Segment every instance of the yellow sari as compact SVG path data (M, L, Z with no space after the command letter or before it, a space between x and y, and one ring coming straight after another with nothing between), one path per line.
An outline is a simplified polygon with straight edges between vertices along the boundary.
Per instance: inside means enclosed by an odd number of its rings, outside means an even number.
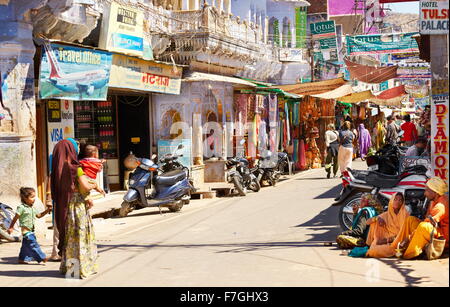
M387 223L383 226L381 226L376 222L370 225L370 228L366 244L370 246L370 247L366 255L367 257L380 258L384 258L393 257L395 254L395 248L388 243L380 245L377 244L379 240L388 240L396 237L400 231L401 228L404 222L408 217L409 213L406 209L405 202L402 206L397 214L395 212L393 206L394 200L397 194L397 193L392 196L389 203L388 211L383 213L378 216L381 218Z

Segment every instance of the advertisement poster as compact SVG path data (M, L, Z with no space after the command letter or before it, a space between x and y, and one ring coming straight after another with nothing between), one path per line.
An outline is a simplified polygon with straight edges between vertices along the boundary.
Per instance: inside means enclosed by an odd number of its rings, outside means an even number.
M372 35L368 35L346 36L347 54L352 56L357 55L370 55L379 54L400 53L413 52L418 53L419 49L416 40L412 37L418 33L405 33L401 34L394 34Z
M432 96L431 111L431 121L432 125L431 129L432 151L431 150L433 172L434 176L438 176L445 180L449 184L449 110L449 98L448 93L445 94Z
M57 99L80 100L106 100L112 56L110 53L101 51L56 44L45 44L42 54L41 66L39 80L39 91L40 99Z
M307 8L305 7L299 7L295 9L296 19L296 48L306 48L307 22Z
M171 65L164 64L147 61L136 58L115 54L114 53L109 86L111 87L132 89L169 94L180 94L181 84L182 68Z
M73 101L65 100L47 100L47 114L48 151L50 156L52 155L53 149L56 144L60 141L67 138L71 138L75 137L74 126L74 110Z
M331 20L333 21L329 21L314 23L310 25L311 34L314 41L319 41L321 50L330 49L336 49L337 47L336 32L335 21Z
M143 12L137 9L112 2L109 11L105 15L100 36L99 47L105 49L138 56L143 56L144 50L144 40L143 36L144 18Z
M364 10L365 6L363 1L358 1L357 0L356 5L354 0L328 0L328 15L331 16L345 16L359 14L364 14Z
M183 155L183 157L180 157L178 160L183 166L188 167L192 166L192 148L190 139L175 139L173 140L158 140L158 160L162 158L165 154L174 154L175 152L179 155ZM184 146L183 149L177 150L177 147L181 144Z
M419 30L421 34L433 35L442 34L448 34L449 30L449 0L420 0L420 15Z

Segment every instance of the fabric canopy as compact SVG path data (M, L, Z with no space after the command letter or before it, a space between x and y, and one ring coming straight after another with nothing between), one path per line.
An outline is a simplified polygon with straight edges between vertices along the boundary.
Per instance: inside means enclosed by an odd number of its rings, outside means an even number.
M354 63L344 58L345 63L350 74L352 80L356 79L356 80L367 83L381 83L394 78L397 76L397 72L398 66L380 67L371 66Z
M361 92L355 93L342 97L338 98L337 100L341 102L348 103L358 103L374 97L374 96L370 90L369 90Z
M254 83L244 80L237 78L219 75L205 73L195 72L191 72L186 75L182 80L184 82L199 82L204 81L219 82L223 82L242 85L245 86L253 88L257 86Z
M379 105L390 106L396 106L401 107L401 102L407 94L405 90L405 85L402 85L382 92L378 95L373 97L374 98L370 98L370 102L372 102Z
M352 86L349 84L345 84L340 87L330 91L321 94L311 95L313 97L324 99L337 99L341 97L349 95L353 93Z
M338 88L343 85L348 83L342 78L333 79L322 81L306 83L301 83L290 85L280 85L275 87L287 92L299 95L311 95L320 94L331 91Z

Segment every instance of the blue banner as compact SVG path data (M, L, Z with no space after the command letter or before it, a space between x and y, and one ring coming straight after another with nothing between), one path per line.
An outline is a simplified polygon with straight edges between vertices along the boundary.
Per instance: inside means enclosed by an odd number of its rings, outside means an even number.
M107 52L70 46L55 44L45 44L43 48L40 71L39 84L39 94L41 99L54 99L81 100L106 100L112 60L112 54Z

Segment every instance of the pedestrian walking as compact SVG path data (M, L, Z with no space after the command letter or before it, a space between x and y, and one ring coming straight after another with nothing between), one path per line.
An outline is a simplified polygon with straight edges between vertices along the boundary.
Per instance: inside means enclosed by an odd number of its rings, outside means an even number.
M386 131L385 140L386 144L395 144L397 141L398 137L398 133L400 130L400 129L396 124L394 121L394 119L392 116L388 116L387 119Z
M361 159L364 160L369 150L369 149L372 145L370 133L365 127L364 124L360 124L359 129L359 151Z
M325 136L325 140L327 151L325 165L325 169L327 173L327 178L330 178L331 174L331 169L333 169L333 174L335 178L339 167L338 161L339 140L339 135L335 128L334 124L328 124Z
M347 168L351 168L353 157L353 141L355 137L353 132L351 130L351 124L349 121L345 121L341 130L339 133L339 144L340 144L338 153L338 157L339 167L342 174Z
M402 139L402 140L408 148L409 147L413 145L414 145L415 141L417 140L418 134L415 124L411 122L411 118L409 114L404 116L405 123L401 124L401 128L404 132Z
M44 264L48 260L45 254L41 249L36 239L35 232L35 222L36 218L41 218L51 212L51 207L47 207L45 211L38 213L37 209L34 206L36 198L36 191L32 188L22 187L20 190L21 204L17 208L17 212L10 225L8 232L10 235L14 230L14 226L18 219L19 221L23 238L22 239L22 245L19 256L18 261L19 264L29 264L29 262L34 260L39 263L44 262Z
M81 278L85 278L97 272L97 247L95 243L95 235L91 217L86 205L86 198L91 190L96 188L96 184L90 182L89 178L85 175L81 168L77 158L78 146L73 140L63 140L56 145L53 152L51 184L52 182L52 196L55 203L55 212L56 222L59 233L59 243L58 247L61 257L60 273L65 274L72 272Z

